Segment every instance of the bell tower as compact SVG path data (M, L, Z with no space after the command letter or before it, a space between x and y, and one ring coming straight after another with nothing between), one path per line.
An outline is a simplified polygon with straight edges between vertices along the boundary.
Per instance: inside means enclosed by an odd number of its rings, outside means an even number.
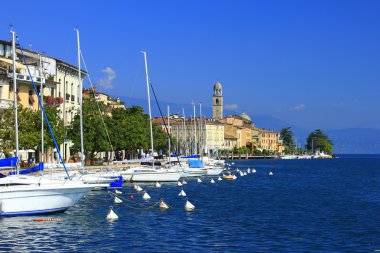
M222 119L223 117L223 104L222 87L221 83L217 82L214 85L213 92L212 103L213 115L213 119Z

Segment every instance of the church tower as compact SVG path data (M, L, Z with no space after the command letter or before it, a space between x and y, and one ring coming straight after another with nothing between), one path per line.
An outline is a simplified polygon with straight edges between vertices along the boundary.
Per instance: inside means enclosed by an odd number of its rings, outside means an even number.
M223 100L222 91L222 87L221 83L217 82L214 85L212 101L213 117L213 119L222 119L223 117Z

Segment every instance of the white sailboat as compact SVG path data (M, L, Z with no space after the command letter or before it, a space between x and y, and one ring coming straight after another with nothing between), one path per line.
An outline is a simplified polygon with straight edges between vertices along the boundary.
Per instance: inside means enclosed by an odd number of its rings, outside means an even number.
M170 168L160 167L155 167L154 163L154 159L152 160L152 167L147 167L141 166L134 168L130 168L125 170L121 172L123 179L127 179L133 182L177 182L183 173L183 170L178 166L171 166ZM154 158L153 132L152 120L150 100L148 67L147 64L147 57L146 52L142 52L144 56L146 77L146 85L148 102L148 106L150 125L150 131L151 157Z
M15 165L17 171L16 175L0 178L0 216L30 215L65 211L73 205L93 188L93 186L86 185L80 182L53 180L41 177L25 176L20 176L17 161ZM16 62L15 31L11 31L12 37L13 69L13 90L17 92L16 72L15 66ZM18 156L19 151L18 146L18 131L17 108L17 93L14 93L15 127L16 158ZM32 82L36 92L41 109L44 113L43 105L40 97L38 93L32 77ZM54 136L51 132L54 141L60 158L63 162L57 143L55 141ZM50 130L51 130L47 117L43 115ZM27 67L30 76L31 76L28 65Z

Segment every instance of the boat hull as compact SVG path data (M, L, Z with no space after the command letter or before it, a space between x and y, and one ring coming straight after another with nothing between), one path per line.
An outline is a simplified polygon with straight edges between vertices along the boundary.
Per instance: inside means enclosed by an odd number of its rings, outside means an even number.
M72 206L93 188L93 186L81 185L41 186L17 186L5 187L0 190L0 216L11 216L26 215L41 214L57 212L63 212Z
M163 172L165 173L159 172L136 172L132 174L130 181L135 182L174 182L178 181L182 174L182 172Z

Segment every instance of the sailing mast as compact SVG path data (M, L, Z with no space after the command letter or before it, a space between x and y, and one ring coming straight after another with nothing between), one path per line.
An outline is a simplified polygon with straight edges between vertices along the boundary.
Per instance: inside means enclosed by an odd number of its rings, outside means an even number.
M199 132L200 138L200 155L202 160L203 158L203 136L202 121L202 104L200 101L199 109L200 107L199 111L200 115L200 134Z
M193 106L194 120L194 151L197 156L198 151L197 153L197 140L196 125L196 114L195 109L196 111L195 105L193 102Z
M151 144L152 156L154 159L154 151L153 146L154 148L153 137L152 120L151 110L150 99L149 79L148 70L147 60L147 56L145 51L142 51L142 52L144 56L145 65L146 79L146 86L147 90L148 106L149 115L150 125L150 134ZM152 166L154 169L154 161L153 159Z
M186 152L184 152L186 156L188 154L187 143L187 139L186 124L186 120L184 108L182 109L183 111L183 121L184 119L183 124L184 131L183 134L183 143L185 151Z
M13 82L14 102L14 108L15 128L15 143L16 153L16 157L19 158L19 149L18 130L18 107L17 109L18 103L18 98L17 100L18 94L17 90L16 71L16 56L15 37L15 33L12 28L11 32L12 38L12 50L13 70ZM19 164L17 161L16 172L18 176L19 174Z
M79 90L79 100L80 106L79 110L80 114L80 132L81 152L81 164L83 169L84 169L85 163L84 149L83 138L83 114L82 110L83 102L82 94L83 86L81 76L81 70L80 51L80 43L79 30L77 29L75 29L77 34L77 40L78 66L78 70Z
M41 107L41 161L43 164L44 160L44 122L43 111ZM42 57L43 56L39 55L40 79L40 95L42 102L43 100L43 74L42 61Z
M169 130L170 132L170 119L169 104L167 107L167 112L168 126L167 131L168 129L168 150L169 158L168 162L169 160L169 165L171 165L171 150L170 135Z

